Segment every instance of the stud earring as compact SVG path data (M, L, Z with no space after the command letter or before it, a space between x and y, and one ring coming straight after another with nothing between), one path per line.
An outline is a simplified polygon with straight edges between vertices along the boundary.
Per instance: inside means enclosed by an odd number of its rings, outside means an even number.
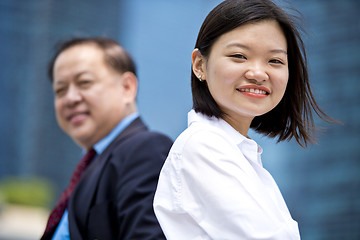
M198 78L201 83L202 81L202 75L199 75Z

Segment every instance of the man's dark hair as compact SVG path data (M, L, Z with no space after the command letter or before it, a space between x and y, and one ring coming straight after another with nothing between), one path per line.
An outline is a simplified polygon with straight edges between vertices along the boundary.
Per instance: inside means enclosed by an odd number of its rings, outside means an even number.
M104 52L104 59L106 64L119 73L130 72L134 73L136 76L136 67L134 62L131 57L124 48L123 48L114 40L108 38L100 37L95 37L91 38L75 38L61 43L57 45L56 51L53 57L50 62L48 69L48 74L51 81L53 81L53 77L54 65L57 58L62 52L74 46L88 44L92 44L98 47Z

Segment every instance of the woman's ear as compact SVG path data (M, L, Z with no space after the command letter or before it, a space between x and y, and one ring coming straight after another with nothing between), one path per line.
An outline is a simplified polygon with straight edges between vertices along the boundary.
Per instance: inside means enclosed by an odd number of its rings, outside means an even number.
M207 80L206 79L206 69L205 60L201 53L200 52L197 48L193 50L192 55L192 70L195 75L201 81Z

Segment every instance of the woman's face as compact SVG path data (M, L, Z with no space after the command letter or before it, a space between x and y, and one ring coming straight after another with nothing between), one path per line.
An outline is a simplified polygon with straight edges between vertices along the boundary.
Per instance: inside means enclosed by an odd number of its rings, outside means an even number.
M212 96L224 114L224 119L236 128L236 122L246 123L247 127L247 131L253 118L265 114L274 108L281 100L285 92L289 75L287 57L287 42L283 32L278 23L274 21L269 20L243 25L224 34L213 44L208 59L202 62L201 67L202 79L206 81L207 85Z

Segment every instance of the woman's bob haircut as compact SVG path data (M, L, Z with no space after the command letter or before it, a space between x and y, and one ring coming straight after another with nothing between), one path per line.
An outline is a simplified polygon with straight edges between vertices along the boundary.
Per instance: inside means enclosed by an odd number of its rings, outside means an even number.
M330 119L318 106L311 91L308 75L306 54L304 44L294 22L295 18L286 12L269 0L226 0L214 8L208 15L204 21L199 32L195 47L197 48L205 59L208 59L213 45L220 36L242 25L257 22L268 20L273 20L278 22L286 38L288 47L287 51L288 55L289 78L285 93L279 104L271 111L263 115L255 117L252 122L250 127L257 132L273 138L278 137L278 142L290 139L294 137L299 144L303 147L307 146L309 142L313 144L314 140L313 134L315 127L312 112L314 111L321 118L327 121ZM218 118L222 118L224 114L219 107L209 92L206 81L199 81L192 70L191 77L191 84L193 100L193 109L210 117L214 116Z

